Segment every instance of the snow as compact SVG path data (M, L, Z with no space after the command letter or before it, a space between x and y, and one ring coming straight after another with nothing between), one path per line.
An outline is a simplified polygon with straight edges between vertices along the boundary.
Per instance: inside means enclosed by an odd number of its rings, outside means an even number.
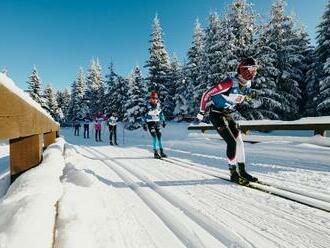
M73 136L72 128L63 128L61 132L68 144L61 138L46 150L43 163L22 175L13 183L5 196L0 199L0 247L81 247L271 247L327 247L330 242L330 218L329 213L269 194L236 185L178 164L190 163L207 172L227 174L225 143L213 134L189 133L187 130L188 124L169 123L163 131L165 150L170 157L182 162L174 164L152 158L150 133L140 130L124 131L119 123L118 130L119 147L108 145L108 130L103 130L103 142L96 142L92 139L84 139L80 136ZM265 181L277 184L284 188L293 188L312 195L320 196L327 201L330 188L330 165L329 148L282 136L280 141L268 141L255 144L245 143L248 171ZM56 234L53 242L54 229Z
M4 73L0 73L0 85L2 85L22 99L30 105L35 108L43 114L47 116L48 118L52 119L52 118L47 111L46 111L36 102L25 92L21 89L17 87L15 83L8 77Z
M0 223L0 247L37 247L51 247L53 242L53 234L55 222L56 203L63 192L63 187L60 181L60 176L64 167L64 159L62 155L64 146L64 139L58 139L56 143L49 146L45 151L43 157L43 163L39 166L31 169L15 180L4 197L0 200L0 210L1 214Z
M8 142L2 141L0 141L0 197L2 197L6 192L8 188L10 183L9 166L9 147Z

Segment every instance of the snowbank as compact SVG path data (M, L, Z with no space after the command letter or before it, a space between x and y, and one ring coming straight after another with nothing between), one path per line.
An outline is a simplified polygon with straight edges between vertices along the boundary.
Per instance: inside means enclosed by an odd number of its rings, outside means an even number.
M2 85L18 96L30 105L35 108L43 114L45 115L52 120L54 120L53 119L48 112L44 110L41 106L30 97L29 94L28 94L18 87L16 85L12 80L3 73L0 73L0 85Z
M65 140L59 137L56 142L48 147L45 151L43 157L43 162L38 166L29 170L19 177L16 180L10 187L6 195L0 201L0 248L8 247L12 248L21 247L28 247L39 248L52 247L55 221L56 207L57 200L62 196L63 188L60 179L65 164L63 154Z

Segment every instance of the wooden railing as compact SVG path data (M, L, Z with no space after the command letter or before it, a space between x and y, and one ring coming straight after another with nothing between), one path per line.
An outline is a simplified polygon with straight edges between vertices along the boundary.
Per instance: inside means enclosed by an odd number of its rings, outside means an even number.
M282 130L314 130L314 135L318 134L322 136L326 136L326 130L330 130L330 124L329 117L310 117L307 119L302 119L294 121L273 121L269 120L247 121L238 121L241 130L246 133L250 130L265 132L265 131ZM192 125L188 127L188 130L200 130L204 132L208 130L216 130L213 126L209 124L205 124L201 125Z
M13 82L3 74L0 73L0 140L9 140L10 148L10 172L12 179L14 179L23 172L37 165L41 162L43 148L45 148L52 143L54 143L59 131L59 124L54 121L39 105L26 96L24 92L15 86Z

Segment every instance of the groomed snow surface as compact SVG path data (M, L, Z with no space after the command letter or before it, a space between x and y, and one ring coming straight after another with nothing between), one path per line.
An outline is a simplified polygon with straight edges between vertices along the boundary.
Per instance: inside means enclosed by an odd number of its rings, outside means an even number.
M170 123L163 132L166 151L168 156L181 163L176 164L152 158L149 133L139 130L132 132L118 128L119 147L108 146L108 132L104 129L103 142L96 142L92 140L74 136L71 128L60 130L65 139L59 139L45 151L43 163L19 177L11 186L6 195L0 199L0 248L33 247L33 248L58 247L62 248L147 247L319 247L330 247L330 212L323 211L270 194L234 184L201 172L206 171L228 174L225 155L225 143L214 136L187 132L187 124L174 124ZM311 194L324 196L327 200L330 189L330 148L287 140L283 136L280 141L272 140L255 144L245 144L249 172L265 181L285 187L298 189ZM180 165L186 163L203 169L196 170Z

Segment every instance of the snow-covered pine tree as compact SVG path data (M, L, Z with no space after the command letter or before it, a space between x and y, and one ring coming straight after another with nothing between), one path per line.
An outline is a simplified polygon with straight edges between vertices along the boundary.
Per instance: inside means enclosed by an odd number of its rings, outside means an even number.
M203 92L209 87L214 85L219 79L219 75L218 60L220 56L221 52L220 48L218 47L219 41L220 21L217 13L215 12L209 14L208 20L209 22L205 32L205 40L204 45L205 43L204 49L205 55L203 58L203 64L201 73L204 74L202 78L207 81L200 83L198 90Z
M84 73L82 68L80 68L80 70L75 81L73 82L71 90L71 99L69 111L69 118L67 118L71 121L75 119L76 118L82 118L87 114L89 113L89 109L85 98L86 86Z
M40 104L41 106L47 110L47 106L45 104L45 100L42 95L42 91L41 86L42 82L39 76L36 66L34 64L34 67L32 73L29 77L29 79L27 82L28 86L28 90L27 91L33 100Z
M66 87L63 91L57 91L56 97L59 109L60 109L63 114L63 119L60 120L61 125L66 125L69 120L68 117L70 104L71 100L71 96L69 91Z
M45 105L46 103L48 110L48 111L53 118L54 120L59 122L62 118L63 120L63 114L61 110L59 109L56 97L56 91L49 83L44 90Z
M168 76L170 68L170 64L168 54L165 48L164 43L162 36L162 31L159 19L157 15L156 15L153 21L152 31L151 38L151 46L149 49L150 56L144 67L148 67L149 73L147 79L148 92L154 91L154 90L158 92L160 100L162 103L168 93L166 87L168 84Z
M182 72L182 68L178 61L176 54L173 54L171 61L170 68L168 76L168 79L166 87L167 89L167 94L164 99L162 103L162 107L165 117L170 120L174 118L174 114L173 113L176 106L176 99L175 99L178 87L181 87L182 93L184 93L184 89L180 86L182 86L182 81L183 77Z
M322 65L318 59L317 60L317 55L315 49L310 56L311 65L310 63L309 68L309 69L306 73L306 87L305 92L306 102L304 108L304 116L308 116L312 117L318 115L317 108L319 101L318 97L319 95L319 83L321 76L322 69Z
M223 76L231 76L236 74L237 65L240 60L245 57L255 57L256 53L256 45L255 43L259 27L256 24L257 15L252 8L252 5L245 0L234 0L229 6L221 25L219 48L224 47L222 57L219 61L219 73ZM259 105L259 101L252 99L249 101L245 101L240 105L238 113L236 112L238 118L251 119L260 118L260 114L256 109ZM252 86L252 91L256 91L253 84Z
M276 51L274 46L273 48L273 40L271 25L267 23L263 28L260 36L257 43L256 57L259 66L257 76L254 81L254 88L256 96L256 100L258 101L259 105L255 112L253 113L254 119L279 119L278 113L281 108L281 96L277 92L277 78L280 72L276 67L276 62L277 56Z
M201 82L198 80L202 66L203 55L204 51L204 32L200 24L198 18L195 24L192 43L187 53L187 62L184 67L185 83L187 87L186 91L185 98L188 102L187 101L188 107L188 114L194 115L198 113L199 107L199 103L202 92L197 91Z
M321 79L319 86L320 91L319 98L319 103L317 107L317 110L320 115L329 115L330 111L330 41L330 0L328 0L324 14L323 14L321 23L318 26L317 45L316 52L317 50L318 59L321 64L322 68L322 72Z
M217 40L215 40L219 37L215 35L218 33L219 25L219 19L217 13L214 12L209 14L208 19L208 25L204 32L203 39L201 47L202 47L202 56L201 63L198 67L198 76L196 82L197 82L194 88L195 113L199 111L199 105L202 95L208 88L214 84L214 79L210 71L211 66L215 61L217 59L215 54L213 54L212 48L217 44Z
M299 103L301 99L301 91L299 87L299 80L302 80L301 76L301 72L298 67L299 63L301 63L303 59L299 52L299 48L296 43L297 32L294 28L294 24L292 18L284 13L286 4L284 0L276 0L272 7L274 26L274 30L278 35L276 39L277 43L277 68L279 69L280 73L277 80L278 92L285 101L282 102L282 110L280 113L280 118L286 120L298 119L299 115Z
M115 110L118 114L119 121L124 119L124 115L127 111L126 106L128 99L129 84L128 79L121 76L117 76L119 77L115 80L115 85L113 95L113 100L112 105L115 107L114 112Z
M126 129L133 130L138 128L142 126L146 105L146 90L144 81L142 77L141 72L138 66L135 66L128 78L128 83L129 87L128 94L128 99L125 106L126 110L124 116L124 120L126 123Z
M89 103L89 108L93 116L99 112L103 113L104 111L104 107L105 103L104 101L105 97L104 96L105 90L104 85L104 81L102 76L101 67L99 63L98 58L95 62L94 58L91 62L90 68L89 68L86 82L87 86L87 91L86 98L88 99Z
M105 89L106 87L105 94L105 103L104 110L106 114L109 114L116 110L117 106L115 106L114 101L115 103L114 95L116 87L116 81L118 80L118 76L115 72L114 70L114 66L113 62L111 62L109 68L108 66L109 72L109 73L105 75L106 80L105 81Z
M298 59L295 64L295 74L297 75L297 79L301 93L301 98L299 102L298 101L299 107L299 116L305 116L307 112L307 108L314 106L312 105L308 105L306 109L306 105L310 103L313 98L315 97L311 91L311 86L313 87L309 81L314 79L309 77L313 77L309 69L315 66L315 62L314 49L311 45L309 35L302 26L301 28L297 30L295 41L293 40L295 42L297 49L296 51ZM314 108L315 113L317 108Z

